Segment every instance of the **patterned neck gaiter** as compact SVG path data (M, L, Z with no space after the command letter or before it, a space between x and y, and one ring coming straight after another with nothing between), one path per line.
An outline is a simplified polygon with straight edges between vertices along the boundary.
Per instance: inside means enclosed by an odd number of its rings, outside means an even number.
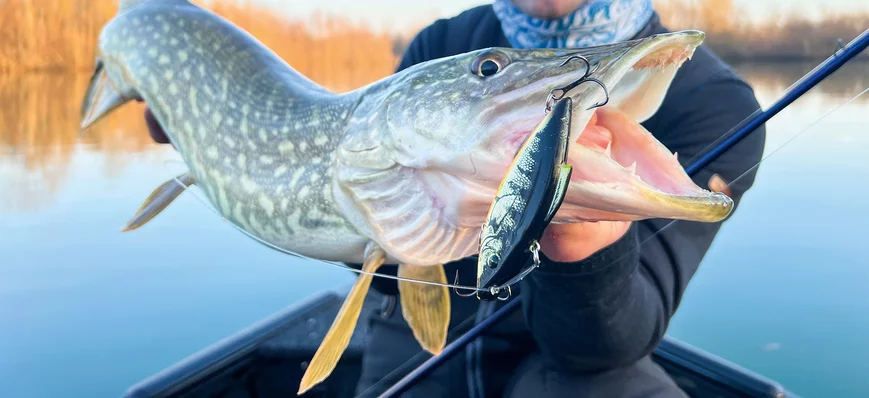
M495 13L500 20L503 32L514 48L573 48L607 44L627 40L636 35L648 22L654 13L652 0L589 0L570 14L558 19L542 19L532 17L524 13L509 0L494 0L493 6Z

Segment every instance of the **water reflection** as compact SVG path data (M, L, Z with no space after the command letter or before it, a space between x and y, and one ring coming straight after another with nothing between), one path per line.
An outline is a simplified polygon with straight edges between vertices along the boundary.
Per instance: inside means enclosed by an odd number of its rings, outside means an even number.
M819 64L815 62L784 62L780 63L750 63L738 64L734 66L738 73L750 83L762 97L776 96L776 98L798 80ZM855 61L846 64L827 79L822 82L811 92L804 97L812 97L823 102L841 102L858 94L869 86L869 62L863 60ZM864 104L869 102L869 97L861 97L856 101Z
M36 211L51 203L55 195L69 180L70 166L79 151L98 152L101 158L100 171L107 177L118 176L137 155L154 149L141 121L142 107L136 104L124 108L82 136L78 135L80 100L90 77L86 75L26 74L18 76L5 76L0 79L0 147L0 192L0 210L5 212Z
M760 164L755 184L733 216L725 224L684 296L668 332L672 335L780 382L800 396L861 397L869 386L864 364L869 348L864 336L869 332L869 261L860 252L867 242L862 227L869 219L865 210L865 190L860 183L869 178L865 162L869 140L868 98L864 96L824 117L824 115L869 86L869 66L866 62L848 64L767 123L766 159ZM816 65L812 64L738 64L737 71L752 83L763 106L769 106L796 80Z

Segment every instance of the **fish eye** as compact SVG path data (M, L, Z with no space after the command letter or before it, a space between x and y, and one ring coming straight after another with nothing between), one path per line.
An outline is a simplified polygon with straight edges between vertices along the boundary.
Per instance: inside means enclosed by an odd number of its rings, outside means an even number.
M490 50L482 53L475 58L471 66L471 72L482 77L489 77L498 73L509 64L508 58L502 53L494 50Z
M487 261L487 265L491 268L497 268L498 264L500 261L500 256L497 254L493 254L488 257Z
M481 76L485 76L485 77L493 75L499 71L500 67L495 61L487 59L483 61L480 67L479 71Z

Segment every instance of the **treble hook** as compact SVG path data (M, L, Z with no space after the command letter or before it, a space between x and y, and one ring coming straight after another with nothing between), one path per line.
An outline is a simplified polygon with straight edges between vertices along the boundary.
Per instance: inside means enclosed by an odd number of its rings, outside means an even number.
M512 290L510 285L506 284L505 286L493 286L489 288L488 292L499 300L504 301L510 298L512 294ZM470 297L475 295L479 290L477 290L473 293L465 294L459 293L458 288L454 287L454 293L460 297ZM459 286L459 272L460 271L456 270L456 276L454 280L454 285ZM502 293L507 294L503 295Z
M569 91L583 83L588 82L593 82L598 84L604 91L606 98L603 103L597 103L586 109L589 110L606 105L609 100L608 90L604 83L595 78L580 78L564 86L558 87L550 91L550 93L546 103L546 113L548 113L551 109L553 102L563 99ZM559 91L559 95L555 94Z
M582 60L586 65L586 72L584 76L582 77L588 77L592 72L590 62L584 56L580 55L572 55L569 57L558 66L562 67L572 60L577 59ZM600 64L596 64L595 71L599 65Z
M465 294L459 293L459 289L455 287L454 288L454 293L460 297L470 297L475 295L476 293L476 289L473 293ZM456 273L454 281L454 285L459 285L459 270L456 270Z
M606 98L603 103L598 103L586 109L589 110L606 105L609 100L609 95L608 90L604 83L597 79L588 77L600 66L596 64L594 69L592 69L589 61L584 56L578 55L572 55L559 65L560 68L565 65L570 61L575 59L582 60L586 65L586 71L583 76L572 82L560 87L555 88L551 90L545 104L545 113L548 113L551 109L553 102L561 100L566 96L568 92L581 84L585 82L593 82L598 84L604 91Z
M502 287L498 286L493 286L489 289L489 293L493 296L500 301L505 301L509 299L512 295L512 289L510 285L506 285ZM501 295L502 292L507 295Z

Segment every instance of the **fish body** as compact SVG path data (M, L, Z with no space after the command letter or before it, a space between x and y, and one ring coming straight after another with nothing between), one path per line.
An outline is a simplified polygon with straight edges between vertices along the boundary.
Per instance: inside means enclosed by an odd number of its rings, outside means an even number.
M333 93L298 72L252 36L220 16L183 0L121 0L118 14L104 26L98 38L96 67L82 107L83 130L128 101L144 101L188 167L187 181L201 189L220 215L248 234L278 248L322 260L363 264L363 269L374 272L383 264L398 264L402 275L413 275L433 283L444 283L444 273L421 270L477 254L480 228L512 160L540 120L550 91L586 75L599 80L608 92L593 84L572 89L567 157L573 168L562 203L551 222L620 221L662 217L714 223L727 217L734 205L726 195L707 191L694 184L670 152L639 124L657 111L676 72L706 37L699 31L684 31L615 44L577 49L531 49L487 48L418 64L346 93ZM424 349L436 353L443 347L448 313L447 287L409 282L402 291L407 320ZM322 381L335 366L351 335L371 276L361 274L307 371L299 393ZM157 214L185 189L163 185L149 197L125 229L138 228ZM584 67L567 61L578 57L588 60ZM606 107L589 110L606 99Z
M569 141L572 100L568 97L558 102L534 130L520 148L499 187L481 231L477 270L477 289L477 297L483 300L490 300L499 296L500 288L522 272L528 262L534 258L531 252L533 245L537 244L539 250L539 239L559 208L565 196L572 168L567 162L567 153Z

